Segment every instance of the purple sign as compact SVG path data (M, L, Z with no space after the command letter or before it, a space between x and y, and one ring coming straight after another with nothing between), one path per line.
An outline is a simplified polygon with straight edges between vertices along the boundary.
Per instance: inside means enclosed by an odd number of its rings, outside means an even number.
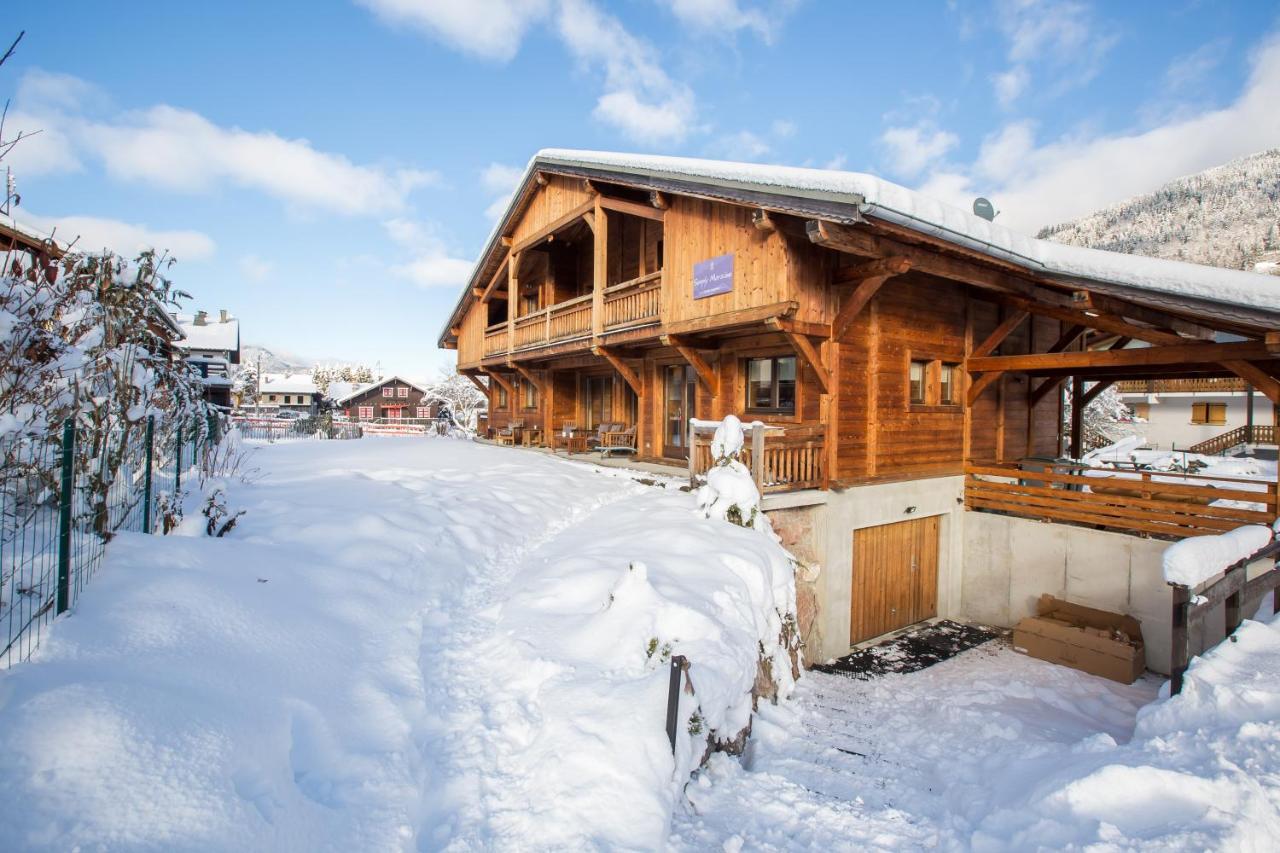
M730 253L695 264L693 270L693 298L698 299L731 292L733 288L734 262L734 255Z

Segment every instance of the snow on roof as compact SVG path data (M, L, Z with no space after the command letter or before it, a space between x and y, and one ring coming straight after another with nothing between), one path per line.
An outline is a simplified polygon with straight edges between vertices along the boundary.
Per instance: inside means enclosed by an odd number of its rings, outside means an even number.
M527 167L531 171L539 164L594 168L656 178L680 179L784 196L856 205L860 213L885 219L954 242L959 242L989 254L999 254L1023 266L1048 273L1126 285L1141 289L1280 312L1280 289L1272 276L1066 245L1030 237L900 185L863 173L676 157L555 149L540 150Z
M345 396L339 397L333 389L335 385L345 385L349 383L331 383L329 396L338 404L344 403L371 390L393 382L397 382L414 388L424 394L428 393L427 389L417 382L402 377L397 374L368 383L354 387Z
M174 316L186 339L180 347L187 350L198 349L233 352L239 350L239 319L231 316L223 322L218 315L209 314L202 325L196 324L194 314L178 314Z
M310 394L318 393L318 389L309 374L293 374L263 373L260 390L264 393Z

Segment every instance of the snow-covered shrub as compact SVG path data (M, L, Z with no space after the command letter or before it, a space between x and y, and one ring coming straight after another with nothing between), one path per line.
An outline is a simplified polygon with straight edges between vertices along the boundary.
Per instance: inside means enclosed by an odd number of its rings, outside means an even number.
M232 514L226 504L226 496L224 490L220 488L214 488L207 496L201 511L206 520L205 531L208 536L219 538L223 537L234 528L240 518L247 513L244 509Z
M760 510L760 494L749 470L738 458L744 444L744 431L740 420L735 415L728 415L716 429L711 446L712 462L706 476L706 484L698 491L698 506L708 518L720 518L743 527L762 529L768 524Z

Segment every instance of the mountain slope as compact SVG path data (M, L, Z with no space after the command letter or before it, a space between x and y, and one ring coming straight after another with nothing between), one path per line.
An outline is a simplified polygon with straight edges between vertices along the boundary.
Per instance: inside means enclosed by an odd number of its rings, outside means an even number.
M1151 193L1133 198L1074 221L1044 228L1037 236L1062 243L1250 271L1259 263L1276 260L1280 253L1280 149L1272 149L1241 158L1194 175L1177 179Z

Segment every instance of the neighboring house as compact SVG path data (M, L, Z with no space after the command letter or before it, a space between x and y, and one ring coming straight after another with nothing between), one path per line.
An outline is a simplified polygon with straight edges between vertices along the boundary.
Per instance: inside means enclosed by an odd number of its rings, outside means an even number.
M232 366L240 364L240 322L223 308L215 318L203 310L190 314L175 314L174 319L183 332L184 338L177 346L184 360L200 373L205 389L206 399L214 405L228 409L232 407L232 389L233 385Z
M1117 382L1121 397L1134 413L1137 420L1127 427L1145 438L1147 448L1165 450L1189 450L1217 455L1236 449L1275 445L1273 409L1265 395L1238 378L1193 378L1181 379Z
M1032 613L1041 593L1135 615L1145 623L1149 666L1168 672L1171 601L1159 564L1168 541L1277 517L1276 484L1251 492L1218 477L1224 499L1208 504L1194 481L1151 491L1089 479L1067 465L1030 477L1046 457L1083 455L1084 418L1061 431L1064 380L1074 375L1075 413L1113 381L1240 377L1250 382L1273 404L1280 403L1280 293L1272 277L1054 244L1029 237L872 176L842 172L623 154L546 150L532 160L439 337L465 376L489 378L489 426L500 428L516 419L552 440L567 423L585 429L609 423L633 430L638 457L703 473L711 455L697 419L718 420L730 414L769 425L751 461L775 529L798 560L799 615L810 661L845 653L852 644L936 615L1007 626ZM1110 349L1090 349L1090 343L1111 338Z
M361 386L340 397L334 397L334 407L351 420L368 421L379 419L397 420L435 418L439 408L429 400L425 401L426 389L416 383L398 376L391 376Z
M322 396L309 374L293 374L263 373L258 387L256 404L252 409L263 414L273 414L280 411L293 411L308 415L313 415L318 413Z

